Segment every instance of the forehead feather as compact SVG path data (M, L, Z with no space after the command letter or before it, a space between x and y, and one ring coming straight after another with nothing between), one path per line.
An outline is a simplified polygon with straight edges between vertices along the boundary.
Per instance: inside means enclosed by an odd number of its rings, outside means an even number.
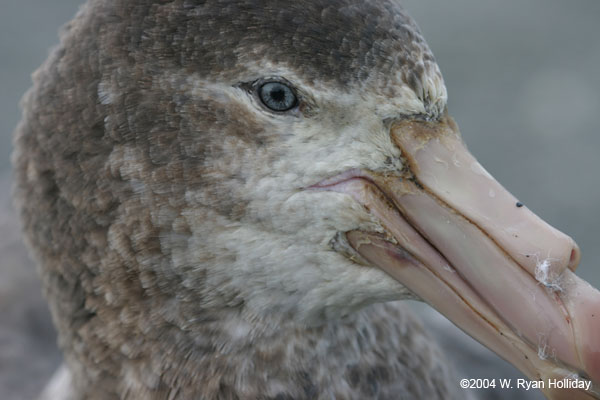
M158 6L151 11L152 17L145 15L145 28L140 43L145 55L160 61L172 62L206 78L232 80L245 73L252 74L247 68L262 61L269 65L275 64L294 71L305 82L329 82L342 87L362 82L377 81L376 86L382 90L398 83L411 88L423 102L438 102L440 97L445 97L441 76L434 59L417 26L397 2L390 0L367 1L361 0L314 0L289 3L276 0L241 0L199 1L184 0Z

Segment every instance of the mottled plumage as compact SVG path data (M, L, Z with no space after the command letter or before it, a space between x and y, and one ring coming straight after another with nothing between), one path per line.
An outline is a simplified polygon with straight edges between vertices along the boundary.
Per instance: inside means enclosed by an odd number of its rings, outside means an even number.
M388 121L409 116L435 120L444 112L446 95L440 73L416 26L395 1L321 0L286 3L275 1L198 1L90 0L64 29L60 44L34 76L34 86L23 100L24 117L15 137L16 196L28 243L37 259L67 365L71 373L76 398L96 399L303 398L449 398L456 386L441 355L403 306L368 304L411 297L411 293L380 270L354 263L330 247L336 232L361 227L382 231L379 223L351 198L340 194L299 192L302 188L348 168L363 166L383 172L401 167L400 151L390 143ZM294 115L272 115L244 88L244 84L269 76L283 76L297 87L303 104Z

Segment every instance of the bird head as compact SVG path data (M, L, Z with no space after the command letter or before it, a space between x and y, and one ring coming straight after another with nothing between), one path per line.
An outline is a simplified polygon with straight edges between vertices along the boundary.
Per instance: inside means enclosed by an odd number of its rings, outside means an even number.
M600 294L574 274L580 252L572 239L546 224L497 183L468 152L446 107L447 94L440 71L417 26L395 1L319 0L284 4L275 1L247 2L142 1L90 2L64 33L62 47L37 74L36 86L27 99L25 120L17 140L16 167L20 180L18 189L30 242L52 280L74 281L81 308L97 311L95 332L147 332L164 320L188 333L218 312L235 312L267 329L287 321L311 327L344 316L372 303L412 298L426 301L472 336L515 365L533 380L576 374L600 382L600 344L593 336L599 330ZM55 306L55 313L66 315L68 307ZM50 297L60 298L57 288L49 288Z

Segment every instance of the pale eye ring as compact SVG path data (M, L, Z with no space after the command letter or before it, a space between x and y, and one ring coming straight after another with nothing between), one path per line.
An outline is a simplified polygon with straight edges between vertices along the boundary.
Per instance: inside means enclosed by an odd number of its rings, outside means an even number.
M263 84L258 91L259 96L263 104L271 110L281 112L287 111L297 106L298 100L294 92L291 87L284 83L275 81L271 81Z

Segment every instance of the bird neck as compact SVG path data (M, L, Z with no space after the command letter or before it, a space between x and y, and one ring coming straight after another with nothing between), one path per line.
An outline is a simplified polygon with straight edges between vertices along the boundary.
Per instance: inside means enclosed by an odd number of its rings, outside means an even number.
M443 369L444 360L430 344L421 327L402 306L378 304L343 319L334 320L317 327L305 327L290 321L274 327L263 321L252 320L238 312L221 312L212 319L183 328L165 324L141 337L130 335L130 340L107 352L104 359L92 365L71 364L71 371L76 377L73 382L86 382L76 390L85 398L97 399L132 396L136 398L161 399L174 395L178 398L277 398L283 395L295 398L314 398L323 393L328 393L335 398L362 398L369 397L395 386L394 382L408 370L428 376L432 369ZM434 385L425 378L425 384Z

